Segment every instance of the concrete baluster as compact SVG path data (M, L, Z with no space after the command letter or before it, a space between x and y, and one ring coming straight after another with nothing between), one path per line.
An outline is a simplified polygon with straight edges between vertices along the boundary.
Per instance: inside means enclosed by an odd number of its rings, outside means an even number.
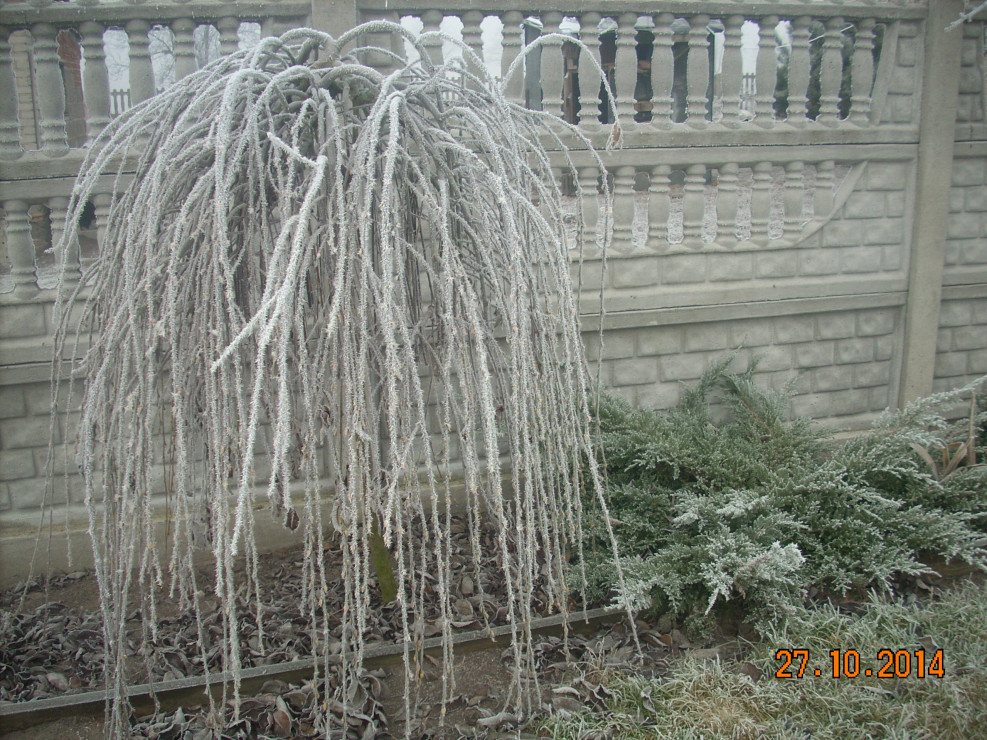
M809 16L799 16L792 21L792 35L789 66L788 91L788 122L797 125L804 124L807 119L808 88L810 80L810 27L812 20Z
M502 77L506 76L508 70L521 51L523 38L522 22L524 17L521 11L506 11L502 16L503 25L502 58ZM524 70L522 66L508 82L505 91L506 97L512 102L522 105L524 98Z
M668 222L670 207L669 195L670 189L670 177L672 169L670 165L660 165L651 169L648 193L649 243L659 249L666 249L668 245Z
M815 218L827 219L831 216L834 205L835 165L834 161L830 160L821 162L816 165L816 178L813 202L813 210Z
M737 218L739 181L738 183L739 167L738 163L728 163L719 168L717 184L716 210L717 214L717 243L732 246L738 241Z
M562 46L563 42L559 39L554 39L546 41L542 49L541 62L541 83L544 108L547 112L564 116L563 103L563 65ZM543 35L559 33L560 24L563 18L561 13L554 11L542 13Z
M654 49L652 57L652 72L654 111L653 122L664 128L671 122L672 106L672 89L674 64L671 25L675 17L669 13L661 13L655 18L654 37Z
M129 68L131 105L136 105L154 95L156 91L149 49L148 33L150 26L147 21L140 19L134 19L126 22L125 29L128 35L129 49Z
M599 195L599 184L600 172L597 167L579 167L578 172L578 185L582 202L582 216L584 224L584 243L588 246L595 244L600 212Z
M680 169L676 169L669 172L669 200L670 212L667 224L667 240L670 245L678 245L684 241L684 220L685 216L684 201L684 188L686 173Z
M500 17L504 24L504 37L501 45L503 52L500 60L501 78L507 77L507 70L521 52L523 33L520 23L524 20L524 16L519 10L509 10ZM508 82L504 92L510 102L520 104L524 102L524 68L521 67Z
M701 124L712 119L709 101L711 67L710 62L711 49L708 29L709 17L705 15L696 15L691 20L690 46L688 62L688 119L691 124Z
M803 216L804 202L803 196L804 190L804 163L800 161L795 161L785 164L785 177L783 194L784 218L784 238L793 242L797 241L805 221Z
M778 16L766 16L759 20L759 38L756 68L755 121L761 126L769 127L774 125L775 115L775 91L777 84L777 44L776 29L779 22Z
M484 60L482 44L482 31L480 26L485 17L483 12L476 10L469 10L462 14L461 18L463 25L462 33L463 41L478 57L482 66ZM467 62L464 54L464 63L467 68L471 67L471 63ZM471 69L472 74L481 74L481 70Z
M49 219L50 217L52 246L55 251L56 263L62 271L62 285L66 288L73 288L78 282L80 277L79 246L77 231L74 225L70 230L70 236L64 256L60 250L67 225L66 221L69 198L62 196L48 198Z
M382 51L364 51L357 54L360 61L384 74L388 74L395 70L396 66L402 66L405 58L405 49L403 39L399 34L388 32L366 34L362 42L368 47L373 47ZM376 19L400 25L401 14L399 12L382 10L375 13ZM328 55L329 51L323 48L320 52L320 58L325 59Z
M105 29L102 24L93 22L83 22L78 29L81 35L84 61L83 80L83 90L87 120L87 134L90 141L94 140L110 122L110 96L108 72L106 66L103 36Z
M48 24L35 24L30 28L33 38L34 73L35 83L35 97L39 119L41 139L41 148L48 157L59 157L65 155L69 150L66 130L64 86L57 49L57 28Z
M423 34L438 32L444 16L441 10L426 10L421 16L423 24ZM434 37L423 41L423 45L433 63L437 66L443 64L442 43L441 38Z
M6 215L6 242L8 255L11 263L11 273L14 283L14 296L19 299L29 299L38 293L35 259L35 248L32 237L28 202L20 200L5 200L2 205Z
M732 15L726 18L724 34L723 71L722 77L723 115L722 123L726 126L732 128L739 126L741 121L740 112L740 101L743 72L741 46L742 42L741 30L746 18L741 15Z
M686 168L683 198L683 226L684 238L698 241L701 235L705 211L707 172L706 164L694 164Z
M827 20L825 36L823 41L820 71L820 110L816 121L828 125L834 125L838 122L839 110L839 93L842 80L843 61L842 57L843 43L843 36L842 29L846 26L843 18L835 17Z
M617 248L623 251L631 248L632 225L634 209L634 187L636 171L634 166L623 165L616 168L614 174L614 202L613 209L614 243Z
M17 106L18 104L17 88L9 40L10 28L0 27L0 159L7 160L13 160L18 158L24 153L20 141L20 124Z
M759 242L767 239L770 219L771 197L770 192L774 165L770 162L761 162L753 166L753 177L751 197L751 239Z
M616 44L615 75L615 91L618 113L618 119L623 126L634 122L635 105L634 92L637 81L638 64L637 57L637 31L636 24L638 16L634 13L625 12L619 15Z
M240 21L237 17L225 16L218 19L215 25L220 37L220 55L227 56L239 50L239 33Z
M857 26L852 58L852 70L851 74L852 88L851 108L849 116L851 121L858 125L865 126L869 124L871 100L874 72L873 56L874 42L874 28L876 24L874 19L866 19L859 22Z
M601 19L600 13L588 12L580 14L580 39L588 48L579 52L578 70L580 94L579 103L579 125L592 130L599 127L599 98L600 74L596 67L600 61L600 43L598 31L598 25Z
M195 72L197 68L194 46L194 32L197 25L191 18L175 19L170 25L173 36L173 50L175 69L175 80L179 80Z

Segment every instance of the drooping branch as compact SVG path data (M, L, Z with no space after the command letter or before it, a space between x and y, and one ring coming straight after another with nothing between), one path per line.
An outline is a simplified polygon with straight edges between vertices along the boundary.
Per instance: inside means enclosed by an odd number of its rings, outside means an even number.
M373 553L381 538L394 555L408 674L423 640L421 613L428 598L439 602L447 656L451 655L448 515L459 488L469 515L474 561L483 555L479 527L491 525L507 591L506 616L513 629L517 708L525 707L520 675L531 666L531 604L537 587L562 614L571 608L566 579L571 544L581 541L580 488L590 486L603 496L590 439L586 368L567 253L571 248L546 143L568 158L564 132L588 142L557 118L511 105L468 47L465 67L453 71L428 60L384 74L361 65L359 42L367 33L407 33L398 26L379 22L357 28L339 40L302 28L216 62L113 121L87 156L69 208L74 220L109 169L119 173L98 261L84 283L60 304L56 355L64 356L74 319L94 332L79 372L86 380L77 438L107 638L107 681L116 691L110 727L125 734L125 623L133 578L147 595L166 575L156 548L153 492L160 416L169 419L175 496L170 562L171 592L202 621L192 550L210 547L215 567L214 591L224 606L224 666L240 675L237 591L245 585L260 609L254 517L255 489L264 480L270 508L291 528L303 528L306 608L325 651L331 626L320 599L332 577L321 558L327 524L344 554L343 662L359 667L373 590ZM145 622L154 625L154 598L140 599ZM443 697L454 689L452 672L443 672ZM81 290L88 291L79 317L71 314ZM247 558L244 576L233 567L240 552ZM423 544L409 536L416 525L426 532ZM420 569L435 575L435 597ZM330 521L321 512L331 487ZM123 170L137 156L132 176Z

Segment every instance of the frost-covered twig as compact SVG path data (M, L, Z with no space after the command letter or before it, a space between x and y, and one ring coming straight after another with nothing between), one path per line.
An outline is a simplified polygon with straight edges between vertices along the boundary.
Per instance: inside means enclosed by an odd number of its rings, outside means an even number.
M98 261L84 282L90 289L80 315L71 316L79 290L58 305L57 357L64 356L74 319L94 331L82 368L86 379L77 439L108 644L107 679L116 694L109 727L120 736L127 730L125 631L132 581L141 586L145 620L154 622L152 588L165 571L157 556L153 493L160 468L160 417L168 420L174 490L170 592L202 620L193 549L207 546L215 562L214 590L224 606L221 641L226 668L239 676L237 592L245 587L261 612L254 516L256 483L266 479L270 507L290 528L303 528L306 611L327 651L333 626L321 600L330 577L322 559L324 525L332 524L343 555L342 657L349 670L360 664L372 592L371 539L377 526L394 553L408 683L423 641L425 599L439 600L447 659L451 653L450 537L445 521L458 486L464 489L475 562L480 560L482 522L493 525L514 635L515 709L528 709L520 675L533 661L530 628L536 589L547 593L552 610L570 609L565 579L571 544L581 541L580 488L586 484L603 496L591 444L587 373L569 267L562 203L544 142L561 151L567 174L576 175L563 140L585 140L560 120L511 104L471 50L463 47L469 66L456 77L429 62L384 73L360 65L359 41L366 33L407 33L397 25L377 22L348 33L341 43L320 32L300 28L218 61L115 119L88 153L68 210L71 223L103 185L104 173L120 167ZM426 544L408 537L414 523L425 526ZM452 696L452 675L443 673L444 696ZM122 172L128 157L137 159L134 175ZM331 522L322 518L331 485ZM246 569L235 567L239 552L246 554ZM589 460L589 480L581 480L584 460ZM307 58L320 48L326 61Z
M968 21L971 20L982 11L987 8L987 2L984 2L969 11L962 12L959 17L947 26L944 30L947 32L951 31Z

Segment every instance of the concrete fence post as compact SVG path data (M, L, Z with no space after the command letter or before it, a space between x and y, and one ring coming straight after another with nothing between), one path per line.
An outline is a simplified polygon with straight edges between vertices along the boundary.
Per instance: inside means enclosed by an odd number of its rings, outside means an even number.
M912 222L909 269L898 402L900 406L932 392L944 266L944 261L961 59L960 36L943 31L947 24L958 17L963 8L961 0L938 0L930 3L924 31L924 55L920 101L915 210Z

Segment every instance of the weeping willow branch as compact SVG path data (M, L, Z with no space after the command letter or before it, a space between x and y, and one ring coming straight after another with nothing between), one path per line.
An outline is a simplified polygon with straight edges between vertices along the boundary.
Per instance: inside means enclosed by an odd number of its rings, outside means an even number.
M161 585L203 624L193 551L210 549L223 619L224 668L240 675L237 593L246 588L260 614L254 491L263 480L271 511L304 536L304 607L320 637L318 663L327 672L330 617L322 607L331 574L321 556L331 540L343 552L345 592L342 644L344 666L360 666L372 594L374 542L381 539L396 562L395 598L403 624L407 684L423 642L424 602L438 599L447 658L451 657L450 534L447 522L456 485L464 487L474 562L484 557L479 529L491 526L506 585L506 609L513 632L516 709L526 709L521 677L531 673L531 604L536 587L545 590L559 613L571 609L565 575L581 534L580 487L602 491L590 440L586 370L568 254L582 245L564 227L564 207L547 149L559 151L568 175L575 175L564 140L588 141L554 116L525 110L509 102L473 52L464 46L465 67L436 67L418 38L421 63L385 74L361 65L359 41L368 32L406 33L391 23L361 25L339 40L303 28L218 61L113 121L89 153L71 198L70 223L115 167L118 173L99 257L83 286L60 301L56 357L67 354L75 319L93 335L76 374L86 381L77 440L107 639L107 683L116 694L108 727L126 735L126 622L135 585L149 640L154 638L156 588ZM175 507L167 562L156 550L152 497L162 416L168 420ZM444 698L455 689L450 660L442 676ZM138 153L135 172L127 177L123 164ZM330 522L321 512L332 487ZM424 542L410 536L413 526L425 531ZM434 574L436 595L421 575Z

